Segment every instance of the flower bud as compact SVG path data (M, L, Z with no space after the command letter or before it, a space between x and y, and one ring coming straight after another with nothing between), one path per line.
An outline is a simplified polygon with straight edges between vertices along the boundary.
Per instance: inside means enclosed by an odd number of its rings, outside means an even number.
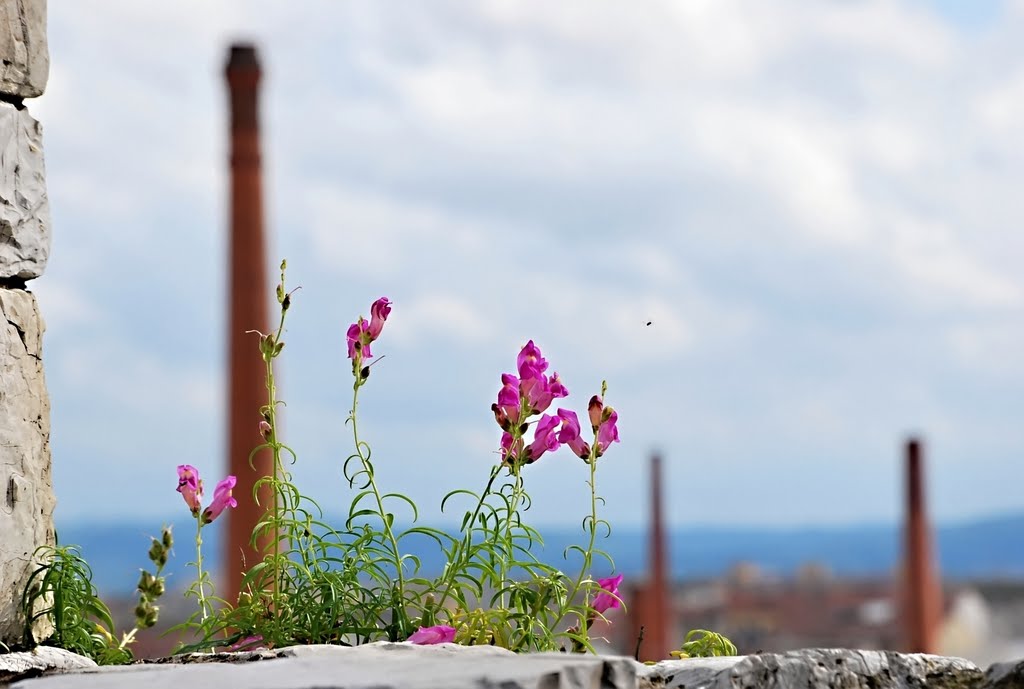
M148 552L148 556L151 561L155 563L160 559L166 557L165 549L161 541L154 538L152 538L151 546Z
M170 549L173 545L172 527L164 527L162 531L162 544L165 549Z
M602 421L603 405L601 397L595 394L591 399L588 406L588 412L592 427L592 431L596 433Z
M148 593L156 579L152 574L144 570L141 573L139 581L137 585L138 590L143 593Z
M272 427L267 421L263 420L259 424L258 428L261 435L265 441L269 442L271 438L272 434Z
M276 287L276 294L277 300L279 304L283 304L285 298L285 294L283 284L279 283Z

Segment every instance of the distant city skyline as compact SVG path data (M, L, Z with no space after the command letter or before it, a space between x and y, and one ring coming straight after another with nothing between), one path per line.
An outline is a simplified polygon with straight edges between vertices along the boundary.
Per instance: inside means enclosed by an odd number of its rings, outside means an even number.
M335 514L348 504L340 469L352 443L344 425L351 398L343 331L381 295L395 306L374 354L385 355L361 397L362 431L372 445L382 485L414 497L432 523L441 497L452 488L482 488L500 435L488 408L524 341L534 338L572 393L563 404L580 412L606 378L623 439L602 460L597 483L612 524L639 525L646 521L647 459L656 450L665 458L669 523L791 525L896 522L901 510L901 445L913 433L926 441L930 512L938 524L1024 510L1024 275L1019 190L1024 179L1024 4L887 1L852 3L653 2L639 8L619 3L344 3L188 2L148 6L104 1L49 4L51 76L45 96L27 105L44 126L54 247L46 276L31 283L46 321L45 358L51 398L57 521L161 519L184 507L175 491L175 464L194 463L213 482L224 472L226 101L222 70L230 41L253 39L264 63L264 165L271 266L286 256L295 294L281 373L286 438L299 453L296 480ZM564 449L528 468L534 523L579 523L587 503L584 466Z

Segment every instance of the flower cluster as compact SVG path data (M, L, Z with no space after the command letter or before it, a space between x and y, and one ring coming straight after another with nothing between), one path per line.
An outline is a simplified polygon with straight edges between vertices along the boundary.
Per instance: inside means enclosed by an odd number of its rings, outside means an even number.
M563 444L568 445L575 454L588 462L601 456L612 442L618 442L617 414L613 408L604 406L600 396L596 395L591 398L588 410L596 442L596 452L592 455L590 445L580 437L581 429L578 417L574 411L558 407L556 414L544 414L555 399L566 397L570 393L555 371L550 377L545 374L550 365L531 339L521 350L517 359L517 376L510 373L502 374L497 400L491 407L496 421L503 431L500 446L501 462L511 465L535 463L545 452L553 452ZM541 415L535 424L533 440L528 446L523 438L529 417Z
M198 470L192 465L179 465L177 469L179 478L177 491L182 494L194 517L199 518L203 493L203 483L199 476ZM213 500L202 514L201 523L208 524L215 520L227 507L237 507L237 502L231 494L237 482L236 476L230 475L216 485Z

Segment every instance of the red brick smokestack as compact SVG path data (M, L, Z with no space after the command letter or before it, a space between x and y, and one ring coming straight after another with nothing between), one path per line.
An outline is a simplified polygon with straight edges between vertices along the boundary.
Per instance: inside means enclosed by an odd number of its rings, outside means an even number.
M913 437L906 444L907 496L907 507L905 537L904 621L906 626L907 652L937 653L936 637L941 618L941 591L931 549L930 530L925 504L923 455L921 442Z
M245 332L252 330L266 332L269 324L264 237L258 116L258 96L261 73L255 46L247 44L233 44L225 70L230 102L230 139L231 213L229 249L229 306L228 347L229 368L228 421L228 465L238 481L233 494L238 502L237 508L227 511L228 527L223 564L226 576L222 595L229 602L237 601L243 569L251 567L260 559L260 554L250 546L251 531L264 512L253 499L253 486L258 478L272 473L272 456L266 452L259 452L250 468L249 454L260 440L258 428L260 406L266 403L265 365L259 352L257 336ZM268 502L261 493L260 501L264 506Z
M643 624L645 628L644 639L641 649L641 660L661 660L669 658L669 637L671 626L673 603L668 584L668 566L667 543L663 518L661 457L655 454L651 459L651 517L649 549L649 581L644 596Z

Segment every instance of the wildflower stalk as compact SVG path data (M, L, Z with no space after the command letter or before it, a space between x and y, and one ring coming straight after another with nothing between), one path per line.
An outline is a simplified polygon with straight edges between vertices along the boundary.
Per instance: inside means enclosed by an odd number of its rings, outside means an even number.
M500 564L499 590L504 590L509 579L509 561L515 559L515 545L513 539L513 520L518 517L518 508L523 496L523 479L521 473L521 464L518 460L513 463L511 470L513 477L511 501L507 507L508 511L505 524L505 543L508 548L507 557L502 558ZM503 592L501 607L506 608L505 596Z
M196 547L196 558L195 563L197 574L196 582L197 586L197 596L201 613L201 620L204 624L208 617L208 603L205 596L205 579L203 571L202 546L202 538L201 533L203 525L203 519L201 515L197 515L196 519L197 525L195 541Z
M273 531L270 536L272 542L273 566L272 598L275 612L280 611L280 583L281 575L279 562L281 551L281 540L279 536L279 524L282 509L280 491L280 482L284 471L281 456L281 445L276 439L277 425L276 412L278 403L276 385L273 368L273 360L280 351L282 345L281 341L287 309L282 302L278 327L271 336L265 337L261 347L266 369L265 379L268 396L268 402L265 410L266 418L271 430L268 442L271 448L273 465L273 476L271 481L273 502L271 524ZM284 263L282 263L281 288L283 292L284 278ZM289 550L291 547L291 532L288 532Z
M408 633L409 626L405 610L405 583L402 564L402 556L392 526L393 518L386 512L381 494L375 481L374 470L368 455L363 451L367 446L359 437L357 421L357 411L359 390L366 379L361 369L356 372L356 379L353 389L353 399L351 413L349 419L351 423L356 454L359 459L366 476L368 486L372 491L377 507L377 512L382 519L384 533L390 546L395 568L398 603L395 610L403 635ZM356 364L362 363L357 359Z

